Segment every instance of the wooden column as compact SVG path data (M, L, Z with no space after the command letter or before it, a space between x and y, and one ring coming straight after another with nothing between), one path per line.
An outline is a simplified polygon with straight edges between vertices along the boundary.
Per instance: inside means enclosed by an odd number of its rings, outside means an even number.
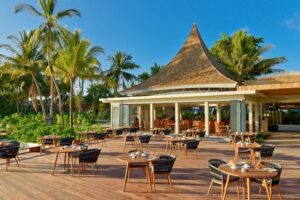
M216 119L218 123L221 122L221 107L220 103L217 103L216 112Z
M179 124L180 123L179 116L179 103L176 102L175 105L175 125L174 130L175 128L174 132L175 130L175 134L179 134L180 129Z
M255 132L257 132L258 134L259 130L259 104L257 103L255 103Z
M249 132L252 133L253 133L253 106L252 102L249 102L248 105L248 118Z
M151 103L150 106L150 129L151 129L155 128L153 126L153 103Z
M259 103L259 114L260 128L260 132L263 132L262 126L263 124L263 104L261 103Z
M206 100L205 105L205 109L204 107L205 113L205 126L206 136L209 136L210 127L209 126L209 104Z
M142 126L142 106L138 106L138 113L139 125L140 129Z

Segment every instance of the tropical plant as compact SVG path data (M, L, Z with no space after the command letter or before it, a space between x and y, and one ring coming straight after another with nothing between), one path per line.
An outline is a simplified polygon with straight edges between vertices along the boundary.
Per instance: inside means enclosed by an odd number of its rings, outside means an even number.
M156 74L160 71L161 67L160 65L159 65L155 62L153 66L150 67L150 75L148 72L144 72L138 76L139 81L142 82L148 79L152 76Z
M62 45L57 51L57 57L55 66L62 79L70 84L69 101L70 123L70 128L73 128L73 106L74 84L75 80L82 74L88 71L93 71L94 75L99 69L99 65L100 63L96 57L98 54L103 52L103 48L96 46L91 48L91 44L89 41L81 39L79 31L75 29L74 33L71 33L65 29L61 30L62 38Z
M18 4L15 8L15 13L18 13L22 11L28 11L38 16L39 17L43 18L44 22L39 26L45 35L44 46L47 54L48 66L52 83L51 82L50 87L52 87L51 92L50 115L50 117L53 117L53 108L54 92L53 85L57 93L58 98L59 102L59 109L61 117L62 124L64 127L63 110L60 89L56 80L52 59L54 46L58 39L59 27L58 21L66 17L81 16L80 12L75 9L71 9L61 10L56 12L57 0L38 0L38 3L40 10L29 4Z
M240 30L230 36L225 35L227 34L222 34L222 38L215 43L211 50L212 55L219 61L223 64L226 69L233 74L238 81L242 83L244 80L253 79L258 76L275 72L274 66L286 60L286 57L279 57L264 59L262 58L262 54L266 52L270 49L270 46L263 46L259 45L265 40L261 37L256 37L247 33L246 31Z
M118 90L121 85L123 88L127 88L127 84L131 81L133 80L137 80L137 77L133 74L128 71L133 70L139 68L139 66L132 61L132 56L127 54L123 52L118 51L113 55L115 56L111 56L107 59L111 62L111 66L109 70L105 73L106 77L106 81L109 86L113 88L114 96L118 96Z
M32 100L33 104L36 96L35 93L39 96L39 99L44 119L46 119L46 112L43 100L43 96L38 78L39 74L44 70L44 64L45 60L41 48L41 42L40 38L41 30L37 29L38 30L27 32L23 31L19 33L19 37L13 36L8 37L16 46L12 46L7 44L0 45L0 48L4 48L12 54L10 55L5 55L1 54L0 56L6 61L0 72L10 74L13 79L23 78L28 75L31 78L32 82L30 89L30 93L32 94Z

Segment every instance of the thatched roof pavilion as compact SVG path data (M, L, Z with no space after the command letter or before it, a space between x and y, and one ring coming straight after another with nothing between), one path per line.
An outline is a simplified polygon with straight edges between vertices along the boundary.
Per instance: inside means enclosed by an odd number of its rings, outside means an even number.
M173 59L155 75L151 77L147 80L127 90L123 91L124 94L135 94L159 91L181 90L203 88L236 88L237 82L234 77L214 59L200 36L197 26L194 24L190 33L183 46Z

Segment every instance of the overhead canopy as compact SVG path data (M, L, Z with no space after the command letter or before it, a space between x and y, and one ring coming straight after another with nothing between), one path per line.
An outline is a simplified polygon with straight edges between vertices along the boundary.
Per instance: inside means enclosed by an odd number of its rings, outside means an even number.
M173 59L155 75L151 77L147 80L129 89L124 90L122 94L133 94L146 93L148 92L184 89L209 88L235 88L237 84L236 80L214 59L204 43L199 33L196 25L193 25L192 30L183 46Z

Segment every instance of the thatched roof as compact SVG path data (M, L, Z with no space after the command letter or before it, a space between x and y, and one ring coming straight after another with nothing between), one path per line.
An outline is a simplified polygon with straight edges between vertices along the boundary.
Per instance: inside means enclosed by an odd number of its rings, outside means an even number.
M235 88L237 83L231 75L214 59L204 43L199 33L196 25L193 25L192 30L183 46L174 58L164 67L158 73L147 80L129 89L123 91L124 94L135 94L148 92L184 89L207 88Z

